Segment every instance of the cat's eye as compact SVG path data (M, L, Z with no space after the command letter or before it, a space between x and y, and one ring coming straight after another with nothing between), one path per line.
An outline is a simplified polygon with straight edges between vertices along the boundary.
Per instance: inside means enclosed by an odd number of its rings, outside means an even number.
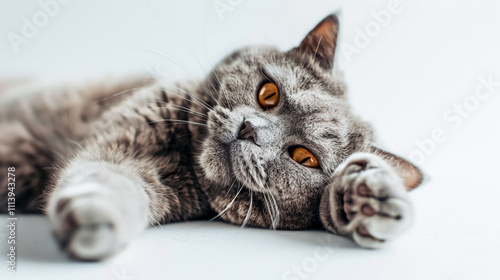
M258 101L260 105L263 109L270 109L278 105L279 99L279 94L277 86L273 83L269 82L262 85L258 92Z
M291 153L292 159L296 162L307 167L314 168L318 168L319 164L317 160L312 153L307 150L306 149L301 147L296 147Z

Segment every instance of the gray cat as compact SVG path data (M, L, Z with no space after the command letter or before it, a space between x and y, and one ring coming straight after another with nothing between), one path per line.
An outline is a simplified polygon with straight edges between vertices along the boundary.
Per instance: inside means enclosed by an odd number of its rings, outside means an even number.
M338 28L337 16L331 15L322 20L297 47L285 52L270 47L255 47L238 50L221 61L202 82L189 81L173 84L157 82L146 85L140 80L131 79L105 82L95 86L85 85L54 89L29 89L24 84L23 91L32 93L19 96L19 87L4 84L0 96L0 171L0 183L3 212L7 211L7 169L14 166L17 181L15 189L17 212L44 212L48 215L56 238L71 256L84 260L99 260L112 255L129 242L133 236L147 227L158 224L199 219L219 218L229 223L252 227L293 230L323 228L335 234L350 236L362 247L377 248L398 236L411 224L413 212L407 192L421 184L422 173L408 161L375 147L372 128L351 113L341 77L332 75Z

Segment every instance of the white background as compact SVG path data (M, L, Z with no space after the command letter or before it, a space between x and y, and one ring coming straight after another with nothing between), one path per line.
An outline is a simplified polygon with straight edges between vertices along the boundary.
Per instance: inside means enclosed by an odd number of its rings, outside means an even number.
M22 37L23 17L33 23L33 16L43 10L37 1L3 1L0 5L0 77L39 77L51 80L82 79L134 73L180 78L192 75L199 77L225 55L236 48L251 44L268 44L286 50L296 45L314 25L331 12L342 9L340 50L337 54L337 68L344 71L350 90L350 97L356 112L375 125L382 145L401 155L417 160L430 179L425 185L412 193L417 212L415 224L411 231L387 248L380 250L362 250L349 240L322 232L274 232L270 230L244 229L219 223L200 222L168 225L147 231L136 240L121 255L102 263L79 263L70 261L57 250L45 217L20 217L18 230L19 256L17 274L8 273L5 265L0 270L0 279L327 279L435 279L439 280L500 279L498 268L500 257L500 189L497 159L500 155L500 84L493 88L488 97L478 100L474 95L482 77L500 82L500 3L491 1L401 1L398 11L377 31L374 14L387 9L389 1L257 1L253 0L189 1L122 1L72 1L60 7L34 35L16 48L8 38L14 33ZM470 110L461 116L453 111L455 105L465 102ZM360 30L374 28L368 41L360 42ZM213 3L230 5L232 10L217 13ZM0 227L0 244L6 245L6 227ZM429 139L439 130L442 135L437 142ZM299 267L304 274L293 274L293 267ZM427 152L417 144L426 142ZM456 119L447 121L445 114ZM318 239L326 240L322 246ZM479 92L488 93L484 87Z

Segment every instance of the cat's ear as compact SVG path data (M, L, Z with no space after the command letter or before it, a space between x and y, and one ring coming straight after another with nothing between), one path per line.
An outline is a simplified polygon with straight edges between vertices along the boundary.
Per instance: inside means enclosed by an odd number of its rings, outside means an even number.
M323 68L330 70L333 68L333 61L336 47L339 24L337 16L333 14L323 19L313 30L309 32L307 36L304 38L299 47L292 49L292 51L297 51L308 54L314 57L314 59L318 61Z
M382 158L393 167L403 180L405 186L407 191L411 191L417 187L423 182L424 176L420 169L408 161L400 157L376 147L372 146L371 148L371 152L381 157Z

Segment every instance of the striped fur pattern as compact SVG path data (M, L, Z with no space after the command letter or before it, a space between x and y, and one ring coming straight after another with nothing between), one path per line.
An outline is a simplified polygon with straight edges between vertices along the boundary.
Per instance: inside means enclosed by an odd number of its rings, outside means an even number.
M56 88L4 85L0 97L0 170L12 166L16 168L17 183L16 194L18 212L45 212L61 245L74 257L85 260L98 260L112 255L126 245L133 236L148 226L197 219L220 219L230 223L245 226L278 229L300 229L325 228L333 233L351 236L357 243L365 247L377 247L396 237L407 228L411 221L411 206L405 189L412 189L421 182L421 173L407 161L375 148L372 128L352 114L347 101L345 86L340 75L332 75L332 64L339 24L335 16L329 16L310 32L298 47L286 52L269 47L254 47L238 50L221 61L204 80L167 83L162 81L148 82L132 78L112 80L91 85L72 85ZM269 110L260 109L256 96L259 86L266 82L273 82L279 87L279 106ZM295 145L307 146L318 158L321 167L313 170L292 161L288 148ZM259 139L253 142L237 138L244 121L251 123ZM6 178L0 173L2 208L7 204Z

